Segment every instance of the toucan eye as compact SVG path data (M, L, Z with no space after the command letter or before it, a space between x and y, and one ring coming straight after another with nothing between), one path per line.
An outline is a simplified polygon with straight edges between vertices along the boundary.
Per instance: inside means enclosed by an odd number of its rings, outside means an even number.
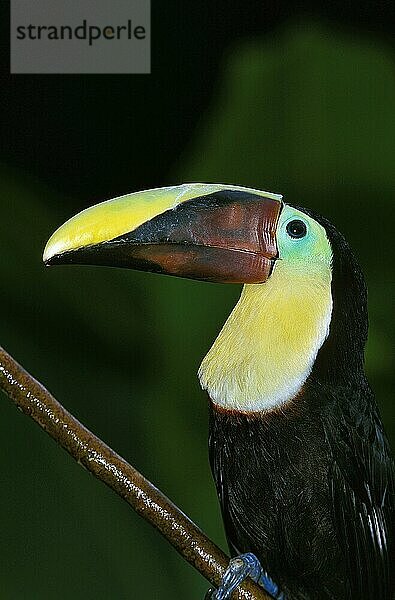
M305 223L301 220L296 219L289 222L286 227L286 230L289 236L295 239L299 239L304 237L307 233L307 227Z

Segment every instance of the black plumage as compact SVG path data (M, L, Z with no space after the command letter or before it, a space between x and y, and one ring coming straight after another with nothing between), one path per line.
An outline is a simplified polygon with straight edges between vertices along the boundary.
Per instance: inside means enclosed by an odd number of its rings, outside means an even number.
M394 503L395 487L394 467L374 397L364 374L364 349L368 328L366 290L361 271L346 241L327 220L303 209L325 228L333 250L332 285L333 309L329 335L319 352L311 374L297 397L281 407L266 413L241 413L220 409L212 404L210 412L210 461L221 505L227 537L233 555L248 551L255 553L274 580L291 600L330 600L392 600L394 588Z

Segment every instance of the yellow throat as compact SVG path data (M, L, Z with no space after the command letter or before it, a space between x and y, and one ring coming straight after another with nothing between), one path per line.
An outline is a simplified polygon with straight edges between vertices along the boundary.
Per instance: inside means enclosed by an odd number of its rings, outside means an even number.
M307 271L298 265L278 260L267 283L244 286L239 300L200 367L199 376L201 384L215 404L227 409L248 412L272 409L283 404L297 395L310 373L317 354L328 334L332 311L331 270L312 264Z

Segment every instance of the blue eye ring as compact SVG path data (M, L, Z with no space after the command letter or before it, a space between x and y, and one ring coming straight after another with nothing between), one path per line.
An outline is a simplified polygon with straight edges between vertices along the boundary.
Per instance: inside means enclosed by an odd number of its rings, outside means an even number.
M304 238L307 234L307 226L305 222L300 219L293 219L287 222L286 231L289 237L296 240Z

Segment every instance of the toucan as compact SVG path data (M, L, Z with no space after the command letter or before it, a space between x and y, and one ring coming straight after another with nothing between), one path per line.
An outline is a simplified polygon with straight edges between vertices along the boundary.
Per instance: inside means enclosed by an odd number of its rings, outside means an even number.
M375 400L364 371L364 350L368 329L366 288L362 272L346 240L328 220L311 211L285 203L281 195L233 185L192 183L132 193L91 206L66 222L49 238L43 257L46 265L69 264L105 265L129 268L213 282L243 284L241 296L199 368L199 379L209 398L209 455L232 559L220 588L211 592L211 598L226 598L246 575L253 575L274 597L295 600L392 600L394 589L394 494L394 464Z

